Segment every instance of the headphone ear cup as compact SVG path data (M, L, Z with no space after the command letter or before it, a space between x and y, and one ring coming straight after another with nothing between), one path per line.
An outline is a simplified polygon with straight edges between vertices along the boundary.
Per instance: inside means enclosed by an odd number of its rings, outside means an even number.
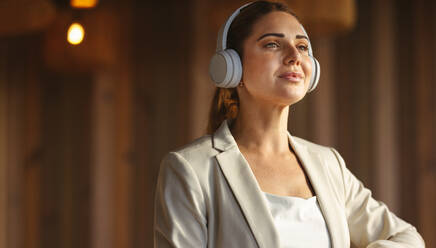
M242 76L242 63L240 57L236 51L232 49L226 49L225 52L227 52L229 55L231 59L232 65L232 74L231 79L226 87L228 88L232 88L237 87L241 80Z
M312 61L312 71L310 83L308 90L308 92L310 92L314 90L317 86L319 81L320 75L320 65L316 58L315 57L311 57Z
M209 74L212 80L216 85L218 87L222 87L227 84L230 79L229 69L230 70L232 69L230 68L229 68L231 64L230 58L227 54L222 51L219 51L215 53L211 59L209 67Z
M209 73L212 80L216 85L217 87L230 88L236 87L240 81L242 76L242 66L240 58L236 51L232 49L227 49L225 50L216 52L212 58L210 62L209 69Z

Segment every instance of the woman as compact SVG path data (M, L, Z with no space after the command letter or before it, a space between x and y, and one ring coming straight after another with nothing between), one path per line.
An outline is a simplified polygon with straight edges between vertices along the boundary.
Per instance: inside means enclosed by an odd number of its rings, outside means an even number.
M319 64L313 57L308 37L295 15L282 4L260 1L241 7L225 23L219 33L217 52L212 59L210 69L211 78L218 86L212 105L209 126L210 135L204 136L186 146L168 154L162 161L156 192L154 233L155 247L318 247L424 247L424 242L414 227L395 216L384 204L374 200L369 192L349 171L340 155L332 148L320 146L290 135L287 130L289 107L302 99L307 92L315 88L319 78Z

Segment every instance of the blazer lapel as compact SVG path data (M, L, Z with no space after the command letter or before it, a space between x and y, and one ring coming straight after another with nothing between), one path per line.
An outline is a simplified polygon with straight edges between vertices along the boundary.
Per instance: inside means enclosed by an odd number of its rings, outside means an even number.
M216 158L222 171L228 182L252 232L257 242L259 247L264 248L279 247L279 239L277 231L275 230L274 223L265 199L262 195L261 190L253 173L248 163L240 152L228 126L227 121L224 121L220 128L215 132L213 140L215 148L222 151Z
M347 230L341 230L342 224L338 221L341 219L340 212L340 206L334 201L335 197L331 192L331 186L327 180L327 166L322 158L314 151L309 150L306 146L295 141L289 133L288 134L289 140L292 147L300 161L304 169L307 174L316 194L318 201L329 231L332 247L340 248L347 246L340 238Z

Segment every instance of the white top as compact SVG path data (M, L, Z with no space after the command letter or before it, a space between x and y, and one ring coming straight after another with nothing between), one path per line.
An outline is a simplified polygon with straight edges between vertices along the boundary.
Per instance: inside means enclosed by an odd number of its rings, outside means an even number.
M324 248L331 247L329 233L324 219L315 196L307 199L296 197L275 195L264 192L267 202L280 238L281 248Z

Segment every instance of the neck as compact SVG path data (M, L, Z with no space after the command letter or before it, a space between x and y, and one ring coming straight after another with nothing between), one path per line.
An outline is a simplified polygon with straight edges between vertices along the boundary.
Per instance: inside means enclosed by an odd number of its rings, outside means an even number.
M240 105L240 110L237 117L233 123L230 129L240 149L252 152L256 152L259 155L274 155L289 153L288 134L287 130L289 110L289 106L270 106L266 105L260 106L248 106Z

